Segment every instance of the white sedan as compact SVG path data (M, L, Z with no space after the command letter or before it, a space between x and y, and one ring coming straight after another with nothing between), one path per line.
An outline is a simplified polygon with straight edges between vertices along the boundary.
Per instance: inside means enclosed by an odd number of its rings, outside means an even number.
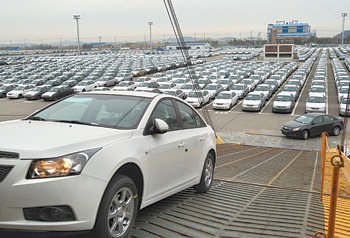
M193 106L193 107L197 108L202 107L202 106L210 101L210 97L208 91L193 91L189 93L186 99L186 102Z
M0 189L0 229L12 229L54 231L82 231L91 230L93 237L128 237L135 222L136 215L139 210L189 187L193 187L199 194L208 191L212 185L216 156L216 143L214 131L205 122L198 112L182 100L168 95L160 95L151 93L109 91L77 94L52 104L22 120L0 122L0 135L7 135L0 138L0 157L1 184Z
M306 99L305 113L315 112L319 112L326 113L326 100L324 97L320 96L309 96L307 100Z
M74 85L73 90L76 92L84 92L91 91L93 89L98 87L97 83L93 82L95 81L89 80L84 80L80 82L75 86Z
M11 91L9 91L6 95L6 97L13 99L16 98L23 98L24 95L32 89L35 87L32 85L19 85Z
M220 93L219 93L213 103L213 109L230 109L236 104L238 99L238 95L235 92L231 91L224 91Z

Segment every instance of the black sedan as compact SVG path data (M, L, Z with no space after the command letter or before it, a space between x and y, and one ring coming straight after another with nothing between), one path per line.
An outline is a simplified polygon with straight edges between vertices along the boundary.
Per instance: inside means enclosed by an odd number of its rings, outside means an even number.
M343 128L343 120L326 114L320 113L308 113L293 120L284 124L281 130L283 134L289 137L296 137L301 138L305 140L312 136L317 136L321 135L325 131L331 135L338 136Z

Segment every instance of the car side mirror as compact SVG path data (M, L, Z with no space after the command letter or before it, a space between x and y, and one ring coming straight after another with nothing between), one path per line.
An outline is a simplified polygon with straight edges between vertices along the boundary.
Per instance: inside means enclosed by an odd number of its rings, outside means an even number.
M160 119L156 118L154 121L154 122L150 129L150 134L162 134L166 133L169 129L169 128L168 124L164 121Z

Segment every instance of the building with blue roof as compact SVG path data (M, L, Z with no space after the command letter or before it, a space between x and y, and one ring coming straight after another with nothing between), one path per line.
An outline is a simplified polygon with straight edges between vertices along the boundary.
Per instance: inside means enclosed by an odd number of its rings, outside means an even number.
M300 23L296 20L291 21L293 22L279 21L278 21L274 24L268 24L267 32L267 36L268 42L272 44L283 43L293 43L295 39L299 39L306 40L310 38L311 36L315 36L315 34L311 32L311 28L309 24L307 23Z

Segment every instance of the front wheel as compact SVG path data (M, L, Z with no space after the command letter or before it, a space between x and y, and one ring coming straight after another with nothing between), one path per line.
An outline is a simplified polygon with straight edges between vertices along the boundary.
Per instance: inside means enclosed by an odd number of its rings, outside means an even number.
M339 126L335 126L333 129L332 133L334 136L338 136L339 135L341 130Z
M124 238L128 237L135 222L136 217L138 209L139 201L137 190L136 186L133 180L126 176L122 175L118 175L111 181L106 190L101 202L96 221L95 227L93 231L94 237L115 238Z
M207 192L210 188L213 180L214 172L214 164L215 166L213 155L209 153L206 158L203 169L201 177L200 183L194 186L194 189L199 193L203 193Z
M304 140L308 139L309 135L309 134L308 130L304 130L302 133L302 139Z

